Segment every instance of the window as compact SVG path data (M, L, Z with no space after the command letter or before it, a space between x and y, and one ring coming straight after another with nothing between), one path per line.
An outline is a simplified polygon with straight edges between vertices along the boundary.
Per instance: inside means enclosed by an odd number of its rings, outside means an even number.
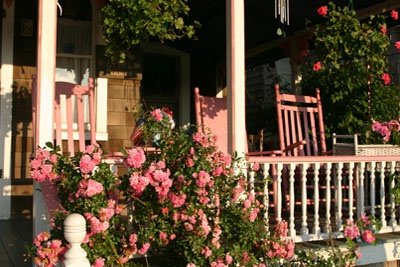
M57 46L56 69L56 81L61 81L87 85L89 77L94 77L94 60L93 19L92 15L95 10L92 6L90 0L58 0L61 7L57 23ZM95 79L96 111L97 140L108 140L107 129L107 83L106 79ZM88 103L85 111L85 121L88 121ZM64 105L61 101L62 112L65 112Z

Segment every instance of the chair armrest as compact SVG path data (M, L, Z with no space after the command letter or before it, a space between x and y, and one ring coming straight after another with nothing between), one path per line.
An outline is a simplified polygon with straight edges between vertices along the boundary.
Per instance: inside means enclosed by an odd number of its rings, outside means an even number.
M250 152L246 153L246 156L270 156L283 155L284 152L281 150L273 150L271 151L260 151Z
M302 141L299 141L286 147L284 147L286 148L282 151L285 152L291 151L297 148L300 148L306 144L306 141L304 140L300 140Z

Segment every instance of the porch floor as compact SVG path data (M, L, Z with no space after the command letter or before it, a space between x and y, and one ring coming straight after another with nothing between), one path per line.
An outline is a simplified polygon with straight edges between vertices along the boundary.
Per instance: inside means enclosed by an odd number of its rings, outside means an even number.
M26 246L27 245L32 243L32 196L28 196L13 196L11 202L12 203L11 208L12 213L11 215L11 219L7 220L0 220L0 267L25 267L32 266L32 262L30 260L25 262Z
M14 218L16 219L4 220L0 220L0 227L1 231L0 236L0 266L5 267L17 267L32 266L31 261L26 262L24 261L26 250L25 246L32 243L32 220L25 218Z

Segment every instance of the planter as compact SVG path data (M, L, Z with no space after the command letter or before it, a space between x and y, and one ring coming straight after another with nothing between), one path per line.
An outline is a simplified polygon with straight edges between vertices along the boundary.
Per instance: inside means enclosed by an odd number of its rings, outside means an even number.
M389 156L400 155L400 146L398 146L387 144L377 144L359 145L358 142L357 135L339 135L333 134L333 155L346 155L369 156ZM352 142L345 143L337 142L338 138L343 139L352 140Z

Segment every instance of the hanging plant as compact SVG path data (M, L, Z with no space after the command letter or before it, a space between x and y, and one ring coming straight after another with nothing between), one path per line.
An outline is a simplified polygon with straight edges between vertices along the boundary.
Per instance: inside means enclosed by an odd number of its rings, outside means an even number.
M125 62L126 59L141 42L156 39L162 42L168 41L172 41L186 37L189 38L194 38L195 30L200 24L196 21L188 22L189 8L187 1L183 0L110 0L106 6L102 9L104 33L106 44L106 55L110 56L114 61Z

